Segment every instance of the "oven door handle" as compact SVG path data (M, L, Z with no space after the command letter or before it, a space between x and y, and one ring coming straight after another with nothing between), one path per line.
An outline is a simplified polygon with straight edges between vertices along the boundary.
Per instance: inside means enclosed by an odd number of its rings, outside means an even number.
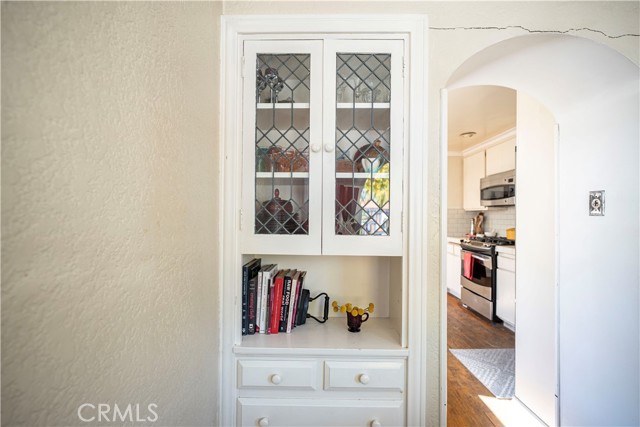
M464 254L467 253L471 254L471 256L479 260L484 261L491 261L492 257L489 255L479 254L475 252L469 251L463 249L462 251L461 249L461 259L465 258L464 257Z
M481 261L491 261L491 256L488 256L476 254L472 254L472 257Z

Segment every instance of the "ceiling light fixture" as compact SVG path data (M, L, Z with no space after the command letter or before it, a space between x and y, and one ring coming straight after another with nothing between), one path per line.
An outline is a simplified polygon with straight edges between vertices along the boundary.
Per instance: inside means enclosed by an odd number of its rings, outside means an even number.
M473 138L476 134L476 132L472 131L468 131L470 132L465 132L460 134L460 137L467 139L469 139Z

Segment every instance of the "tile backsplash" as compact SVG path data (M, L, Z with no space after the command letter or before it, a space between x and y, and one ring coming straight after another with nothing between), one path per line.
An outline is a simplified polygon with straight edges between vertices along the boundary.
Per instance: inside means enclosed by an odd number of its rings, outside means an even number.
M503 207L491 208L484 212L484 231L490 231L495 230L499 236L505 236L507 228L515 227L516 219L515 206ZM466 211L462 209L448 209L448 228L447 233L448 237L461 237L470 231L470 221L479 213L474 211Z

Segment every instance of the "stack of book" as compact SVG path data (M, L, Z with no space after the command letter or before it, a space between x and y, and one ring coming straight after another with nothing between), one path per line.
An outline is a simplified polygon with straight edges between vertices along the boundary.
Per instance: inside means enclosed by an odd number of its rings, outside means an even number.
M275 264L261 265L261 258L255 258L243 266L242 277L242 335L251 335L257 333L265 334L290 333L297 325L296 321L307 271L291 269L281 269Z

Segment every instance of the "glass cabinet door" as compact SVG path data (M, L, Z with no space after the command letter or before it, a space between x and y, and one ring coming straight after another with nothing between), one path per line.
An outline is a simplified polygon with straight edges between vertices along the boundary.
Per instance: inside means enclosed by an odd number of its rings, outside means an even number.
M329 254L346 254L365 253L371 255L400 255L402 251L402 225L403 135L403 111L404 105L402 67L403 40L350 41L331 40L326 42L324 72L328 79L325 84L324 126L324 185L323 252Z
M322 43L317 41L247 41L244 46L243 159L244 165L242 222L243 246L247 252L316 254L321 252L321 202L322 168L321 141Z

